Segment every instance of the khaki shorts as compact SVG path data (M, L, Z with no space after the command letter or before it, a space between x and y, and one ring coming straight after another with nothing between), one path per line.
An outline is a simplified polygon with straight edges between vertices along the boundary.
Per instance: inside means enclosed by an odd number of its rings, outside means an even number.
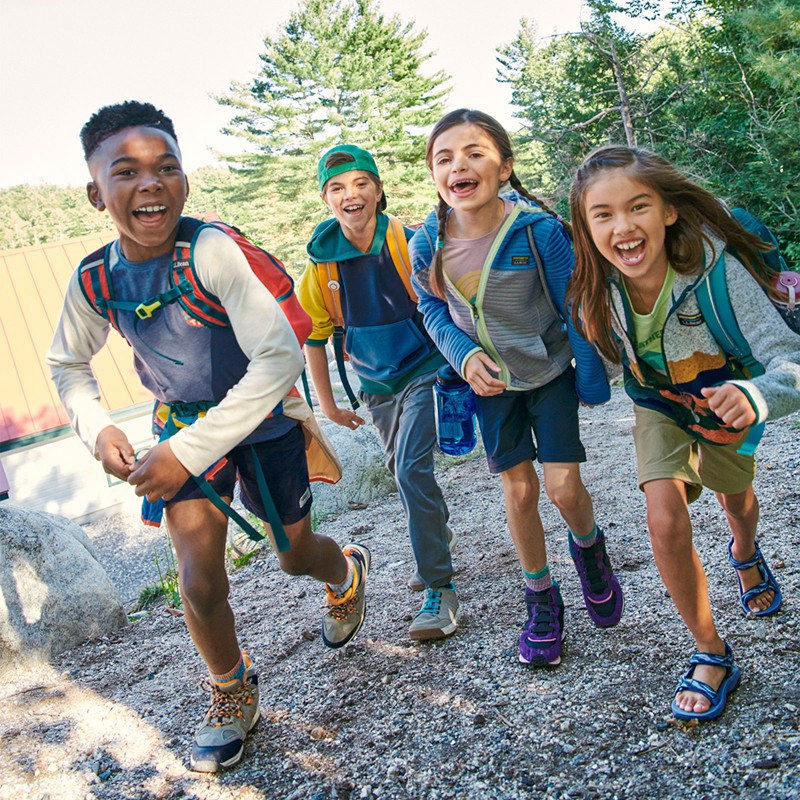
M704 486L712 491L724 494L737 494L746 490L753 481L755 474L755 460L753 456L744 456L737 453L738 443L723 446L707 444L698 440L683 430L667 416L646 408L635 406L635 425L633 431L637 461L638 479L640 488L649 481L660 479L681 480L687 484L687 499L690 504L699 497Z

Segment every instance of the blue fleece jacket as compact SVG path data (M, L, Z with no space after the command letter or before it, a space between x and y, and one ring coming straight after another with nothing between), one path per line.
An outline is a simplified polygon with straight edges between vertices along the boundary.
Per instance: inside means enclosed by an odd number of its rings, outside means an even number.
M466 299L446 278L446 302L430 292L429 267L433 257L432 242L436 242L438 225L436 213L432 212L411 240L409 247L414 272L413 281L427 330L448 361L462 374L466 361L477 351L483 350L501 366L500 378L513 390L527 390L547 384L565 370L574 356L576 371L576 388L579 399L588 405L598 405L610 399L610 390L601 361L589 344L578 334L565 310L565 291L575 262L566 229L553 217L514 192L502 196L515 204L514 208L501 227L484 264L477 295L473 300ZM531 239L544 267L544 275L540 274L531 246Z

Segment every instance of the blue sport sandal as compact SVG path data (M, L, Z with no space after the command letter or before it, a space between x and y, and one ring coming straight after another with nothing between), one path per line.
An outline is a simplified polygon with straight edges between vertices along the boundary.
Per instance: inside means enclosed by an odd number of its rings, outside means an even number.
M725 643L726 652L724 656L708 653L695 652L689 659L690 667L681 679L675 691L675 695L683 691L695 692L704 696L710 701L710 708L704 712L694 712L681 709L673 699L671 710L675 718L682 720L710 720L719 717L724 711L728 695L738 687L741 676L740 669L735 665L732 651L729 645ZM726 668L726 674L718 689L714 690L711 686L694 678L693 674L697 665L706 665Z
M743 570L757 566L761 577L761 582L749 590L744 591L740 576L737 571L740 600L744 613L749 616L762 617L770 615L778 611L782 603L782 592L776 580L764 558L757 541L755 541L755 552L752 557L744 561L737 561L732 554L733 537L728 544L729 561L736 571ZM768 608L758 611L754 611L748 606L749 601L768 590L772 590L774 594L773 600Z

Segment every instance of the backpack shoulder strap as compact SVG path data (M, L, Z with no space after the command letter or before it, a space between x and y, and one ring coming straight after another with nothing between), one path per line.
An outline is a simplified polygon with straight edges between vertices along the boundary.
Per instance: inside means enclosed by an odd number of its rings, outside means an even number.
M98 249L83 259L78 267L80 287L85 298L95 312L106 319L119 332L116 309L111 303L113 299L113 289L110 277L110 255L113 242Z
M340 295L340 284L338 278L338 266L336 262L320 262L316 263L318 281L324 304L331 320L335 328L341 328L344 324Z
M564 320L564 314L557 307L553 300L545 267L534 241L531 225L526 225L526 231L530 250L536 264L545 299L554 314L560 319Z
M736 358L748 369L758 364L752 356L751 349L738 324L730 301L725 274L725 263L724 254L721 254L711 269L707 271L696 287L695 291L699 307L705 322L720 347L728 354Z
M408 250L408 245L405 233L405 229L401 222L389 214L389 221L386 239L392 260L410 298L416 303L418 299L411 283L412 268Z
M751 349L738 324L731 303L725 276L724 252L697 285L695 291L699 307L705 322L718 344L724 351L738 360L751 376L755 377L764 373L763 366L753 357ZM764 422L751 427L747 436L738 449L738 453L747 456L753 455L764 432Z
M191 317L209 327L224 328L229 326L228 316L218 298L204 288L197 275L195 265L195 248L200 232L207 227L215 227L228 234L225 226L206 223L192 217L182 217L179 224L173 255L172 267L170 273L170 287L186 286L187 281L192 290L183 292L177 299L183 310Z

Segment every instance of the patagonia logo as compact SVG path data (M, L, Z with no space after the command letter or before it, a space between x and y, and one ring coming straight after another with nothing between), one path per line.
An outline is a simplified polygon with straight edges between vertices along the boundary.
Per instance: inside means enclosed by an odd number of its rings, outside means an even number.
M530 262L530 256L512 256L512 265L528 265Z
M694 314L685 314L677 313L677 318L680 325L690 327L694 327L703 323L703 318L701 313L698 312Z

